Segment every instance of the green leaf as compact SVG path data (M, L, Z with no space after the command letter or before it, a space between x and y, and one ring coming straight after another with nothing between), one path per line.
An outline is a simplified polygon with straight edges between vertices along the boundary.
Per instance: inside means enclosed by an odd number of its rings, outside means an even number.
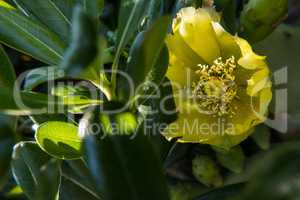
M15 83L16 78L15 71L13 67L11 62L10 62L9 58L5 52L1 45L0 46L0 66L1 70L0 79L0 85L8 87L13 88L13 87Z
M12 120L13 122L12 118L2 115L0 115L0 191L8 179L8 178L10 167L11 153L12 155L13 146L15 141L14 136L14 131L12 127L13 125Z
M52 96L39 93L32 92L28 92L12 91L7 88L0 86L0 112L10 115L32 115L32 114L36 115L40 114L49 113L55 114L60 110L66 110L65 105L63 105L63 102L59 101Z
M159 88L153 88L149 87L149 90L145 91L149 94L145 94L144 98L140 98L138 103L139 103L138 109L139 113L139 123L144 123L148 128L145 129L145 134L151 135L151 140L155 148L164 162L170 149L172 144L172 142L167 141L161 134L163 126L168 124L176 120L177 116L175 101L174 102L171 84L167 78L164 78L163 82L160 84ZM153 126L153 124L161 125L159 126ZM156 83L159 85L159 82Z
M136 0L138 1L130 0L121 0L121 5L119 15L118 29L117 38L117 42L119 51L122 52L123 49L133 37L135 32L137 32L139 26L142 20L145 15L145 11L147 10L148 5L150 1L144 0Z
M244 188L244 184L240 183L240 184L231 185L223 187L224 188L217 189L200 196L200 197L195 198L192 200L217 200L221 199L226 200L233 200L236 196L240 194L241 190Z
M270 148L271 138L271 134L269 128L265 125L260 125L256 127L254 131L250 136L260 148L264 150L268 150Z
M40 93L24 91L11 91L7 88L0 86L0 112L10 115L30 115L53 114L65 114L69 110L78 111L77 109L91 105L94 105L100 103L100 101L85 98L83 99L77 97L73 98L66 99Z
M214 0L214 5L215 5L217 10L221 10L225 8L227 4L228 5L231 1L232 0Z
M237 173L241 173L243 171L245 162L245 156L241 147L240 146L236 146L229 150L226 150L215 147L213 148L216 152L217 158L221 165L225 167L233 172Z
M42 67L31 70L26 74L25 80L23 88L26 90L31 91L40 85L47 82L65 78L65 72L60 67L56 66L50 66L46 67ZM68 77L68 80L74 81L74 82L79 79L81 80L82 79L87 80L91 82L97 87L101 89L101 92L105 93L106 96L110 96L110 92L109 83L105 81L107 81L105 74L101 73L101 69L103 64L99 61L94 63L89 66L80 74L78 76ZM99 55L99 58L97 58L102 60L103 57ZM97 97L101 95L97 93Z
M244 190L243 195L239 195L241 200L259 199L286 200L294 200L298 198L300 194L300 188L299 184L297 184L300 180L299 168L300 160L300 145L298 141L294 143L285 143L279 145L267 154L260 157L253 165L250 176L251 177L249 181Z
M48 105L54 105L57 103L52 101L48 101L48 96L43 94L31 92L17 92L12 91L5 87L0 87L0 112L11 115L27 115L33 113L38 114L36 113L42 114L39 112L47 112Z
M177 112L175 102L173 95L172 86L169 80L165 77L162 83L160 84L158 89L149 87L149 88L150 89L146 90L148 94L145 95L139 99L139 110L141 114L145 117L148 115L156 120L156 123L164 123L169 124L173 122L177 119ZM147 82L146 85L147 87ZM153 116L150 115L155 115Z
M162 15L163 2L159 0L151 0L148 7L146 19L147 19L147 26L151 25L153 21L154 21L159 17Z
M109 136L101 140L91 135L85 137L85 143L84 147L85 157L96 181L99 191L104 191L105 199L110 200L141 200L151 200L155 199L160 200L169 200L168 190L165 178L163 174L161 165L155 151L148 138L143 134L141 129L135 137L130 139L130 136L121 136L119 135Z
M112 99L111 83L110 82L107 77L106 72L104 68L104 64L111 64L113 58L107 47L107 43L106 39L102 36L100 36L98 40L97 54L93 62L86 66L83 71L79 74L78 74L77 78L87 80L91 82L97 87L106 95L107 99Z
M42 149L52 156L61 159L77 159L82 156L81 149L81 139L78 134L78 127L70 123L62 122L57 122L54 121L50 122L46 122L40 125L37 130L35 137L37 142Z
M61 69L57 66L49 66L47 67L42 67L31 70L26 74L24 85L24 90L32 91L35 88L39 85L46 82L51 81L62 78L64 77L64 73L62 69Z
M51 89L51 94L58 97L63 103L65 105L73 105L68 108L68 112L75 114L82 114L88 107L102 104L103 100L98 99L100 95L97 91L92 91L88 90L88 88L77 86L60 85L56 86Z
M237 6L238 1L234 0L215 0L214 2L218 10L222 11L222 15L221 22L225 29L232 34L235 34L238 30L237 11Z
M9 177L10 167L11 156L16 137L15 129L14 129L16 121L14 117L7 116L0 114L0 191L6 183ZM7 55L0 44L0 67L1 71L0 76L0 88L4 88L8 90L8 88L12 89L14 86L16 77L14 69Z
M34 69L28 72L26 75L23 87L26 91L30 92L31 91L41 84L49 81L53 81L64 77L64 73L63 70L56 66L51 66L47 67L43 67ZM42 112L44 113L35 114L29 117L37 124L41 124L47 121L70 121L71 119L64 113L54 113ZM72 106L71 103L71 101L67 101L67 102L70 106L67 107L66 110L71 110L79 108L80 108L85 105L80 103L83 103L78 101L73 101L72 103L79 103L78 106ZM46 99L45 106L46 107L47 107L46 103L48 103ZM61 103L66 103L66 101L64 101Z
M22 142L17 144L14 148L12 159L12 171L15 179L18 184L29 199L36 200L56 200L58 193L60 181L60 177L59 162L53 159L41 150L36 143L32 142Z
M70 116L67 115L69 114L61 114L57 113L51 114L44 113L46 114L32 115L30 116L31 120L37 125L43 124L43 123L51 121L57 121L66 122L70 122L75 123L74 119Z
M266 37L282 22L284 18L287 14L288 8L288 0L276 0L278 1L270 0L250 0L242 12L241 16L240 27L240 31L239 35L244 38L252 42L257 42L262 40Z
M65 97L80 96L88 98L92 96L88 90L84 86L76 85L69 85L61 84L63 85L58 84L58 85L51 88L51 94L60 97ZM84 102L84 99L83 100Z
M62 200L71 200L69 199L76 200L81 200L85 199L92 200L103 200L96 194L95 194L86 188L79 182L75 181L64 176L63 175L60 188L60 192L59 199Z
M160 122L169 124L175 121L176 121L177 117L178 117L176 108L176 104L173 95L172 96L173 92L172 86L170 80L166 77L165 77L162 84L160 85L161 99L164 101L157 102L157 107L158 107L160 112L159 115L159 120Z
M19 9L24 10L31 13L41 22L46 25L49 29L50 30L54 32L61 37L62 40L66 43L68 42L70 27L71 27L71 23L67 17L61 9L51 0L36 0L33 4L31 0L14 0Z
M84 190L94 196L100 198L98 194L97 193L96 185L89 169L84 160L80 159L76 160L63 161L61 169L62 169L62 176L75 184L76 184L83 190Z
M117 49L114 61L112 66L112 70L113 72L111 80L113 87L113 91L115 92L117 85L117 73L119 62L120 57L124 49L129 42L137 31L140 24L144 16L144 14L150 1L148 0L139 0L135 1L131 0L122 0L121 2L121 6L119 16L119 20L117 38Z
M77 4L78 0L51 0L62 12L67 18L70 22L72 20L72 16L74 8Z
M1 0L0 3L0 41L5 44L11 47L30 55L35 58L48 64L58 64L62 58L63 53L65 48L65 43L54 33L50 31L44 26L38 23L23 15L17 10L8 4Z
M66 53L63 62L61 63L61 67L66 70L67 75L76 75L80 74L83 70L85 68L94 61L97 55L98 51L98 45L97 30L96 25L92 19L83 11L81 7L77 6L75 10L73 18L72 37L71 44Z
M167 15L158 19L148 31L142 32L137 36L132 46L130 53L130 59L127 68L125 72L131 79L133 85L129 84L127 80L121 79L118 88L120 97L123 101L133 97L129 97L132 87L136 89L146 80L150 72L153 72L154 75L158 73L152 71L156 65L163 68L160 70L164 71L167 66L165 62L161 60L160 55L166 55L166 52L161 53L163 49L165 52L165 45L164 41L167 34L170 19ZM163 75L162 77L155 77L155 79L162 79ZM159 65L158 61L162 62ZM137 92L142 92L140 91L134 91Z
M146 78L145 88L148 88L144 90L145 95L146 94L152 94L158 90L157 88L152 88L153 84L157 85L155 86L160 86L164 79L168 68L169 60L169 54L167 46L164 46L156 62L156 63L150 71Z
M104 7L104 0L79 0L79 3L80 1L82 5L86 13L87 13L91 16L95 18L99 17L101 14Z

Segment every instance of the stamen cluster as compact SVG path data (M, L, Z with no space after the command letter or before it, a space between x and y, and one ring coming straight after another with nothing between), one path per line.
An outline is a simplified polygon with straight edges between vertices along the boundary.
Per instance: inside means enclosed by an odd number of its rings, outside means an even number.
M193 94L196 99L198 104L202 110L215 114L219 116L228 115L232 116L235 112L233 107L231 105L232 100L237 97L237 88L235 82L235 77L234 72L236 68L236 64L235 57L233 56L224 61L221 57L215 60L211 66L207 65L200 64L198 65L199 69L195 72L199 75L199 79L197 83L195 81L193 84Z

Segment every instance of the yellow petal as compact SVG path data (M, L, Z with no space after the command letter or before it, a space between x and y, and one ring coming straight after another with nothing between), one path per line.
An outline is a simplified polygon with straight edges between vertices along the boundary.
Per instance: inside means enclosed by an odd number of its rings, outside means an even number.
M220 22L221 20L221 15L214 9L216 8L209 7L205 7L205 9L209 14L211 18L214 22Z
M264 69L258 71L253 74L251 78L246 82L248 83L247 90L247 94L251 96L253 96L257 94L260 91L265 88L266 84L269 83L269 72L268 68L264 68Z
M243 55L252 54L253 52L251 45L244 39L241 38L236 36L235 39L238 44L239 45Z
M195 121L190 120L185 123L181 120L177 120L177 121L169 125L169 126L163 133L164 136L169 140L176 138L178 139L177 142L186 143L197 143L208 144L222 148L227 149L229 149L234 146L238 144L249 136L249 132L244 133L246 134L234 135L223 134L221 135L208 134L205 132L201 133L197 132L184 132L184 131L196 129L194 124L196 124ZM202 129L206 129L206 128L204 124Z
M195 72L195 71L190 68L185 67L184 63L179 60L176 60L175 64L169 66L168 69L166 76L170 79L174 92L178 90L180 90L189 86L191 86L191 83L195 81L198 77ZM174 56L174 58L170 57L170 59L176 59Z
M202 142L208 141L211 137L215 137L212 135L216 135L219 133L215 132L216 133L209 132L204 128L206 128L204 124L211 124L216 120L211 116L213 115L207 115L199 113L196 109L190 107L191 109L187 112L183 112L183 110L179 113L178 118L175 122L169 125L165 130L163 134L168 138L175 138L180 137L180 141L185 142L183 141L190 142Z
M247 54L243 56L238 60L238 64L243 67L247 69L251 69L263 68L267 65L265 59L267 58L263 56L259 56L255 54Z
M166 39L166 41L169 51L170 56L174 58L175 59L170 60L170 64L172 65L176 65L176 63L179 59L185 66L185 67L194 68L196 68L198 64L203 64L205 63L201 57L200 57L187 45L178 32L175 32L173 35L169 34Z
M235 39L238 44L240 48L242 53L242 57L238 60L238 64L243 67L247 69L254 70L252 69L263 68L267 66L265 59L267 58L264 56L260 56L254 53L251 46L250 45L247 41L241 38L237 37L235 37Z
M200 9L196 10L196 9L192 7L184 8L179 12L175 25L175 32L177 28L184 41L199 55L203 58L206 62L211 64L216 58L220 57L220 49L216 37L215 33L212 26L212 20L209 13L204 9Z
M226 135L219 137L217 137L213 139L210 141L210 145L217 146L217 147L229 150L231 148L239 144L248 137L251 133L251 131L249 131L245 133L240 135Z
M266 116L268 111L268 107L272 99L272 95L271 82L270 82L266 84L268 86L264 88L260 93L260 116L264 117L265 116Z
M234 99L233 105L237 108L236 112L232 117L228 116L218 117L210 114L204 114L196 109L197 105L186 102L179 106L178 107L180 113L178 119L167 128L164 130L163 135L168 139L178 138L178 142L200 143L213 145L224 148L230 148L238 144L249 136L253 127L261 123L265 120L265 113L271 100L272 95L270 87L262 90L259 96L251 97L246 94L245 88L239 88L238 94L240 99Z
M232 104L235 109L236 107L236 111L235 114L231 116L233 117L228 118L228 123L230 123L234 124L235 128L235 132L232 134L243 134L248 131L255 126L263 122L264 122L267 109L272 97L272 94L270 89L270 85L269 83L269 87L262 90L260 91L258 95L254 96L249 96L246 92L245 88L239 87L238 90L237 95L238 93L238 98L233 100Z
M230 148L236 145L249 136L249 132L245 132L238 134L234 134L231 132L235 132L233 124L228 123L228 118L217 117L213 115L204 114L199 112L193 105L187 105L184 109L182 108L177 120L171 124L164 130L163 135L169 140L176 138L178 142L200 143L204 144L208 144L216 146L223 148Z
M217 36L217 40L219 44L221 51L221 55L223 59L226 59L232 56L233 56L236 58L240 58L241 56L241 52L240 48L235 39L234 36L233 36L224 30L222 26L218 23L213 23L213 27L215 32Z

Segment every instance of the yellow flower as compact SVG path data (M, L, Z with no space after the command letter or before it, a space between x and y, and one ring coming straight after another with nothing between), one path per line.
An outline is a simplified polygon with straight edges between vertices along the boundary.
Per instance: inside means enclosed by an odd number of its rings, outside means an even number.
M167 139L178 138L179 142L203 143L225 148L229 148L238 144L249 136L253 127L265 121L268 109L267 109L272 97L271 86L272 85L269 77L269 70L264 57L254 53L248 42L241 38L232 35L225 31L219 23L220 17L214 10L206 8L195 9L191 7L181 9L173 23L173 33L167 37L167 43L170 54L170 61L167 76L171 81L175 100L178 111L178 119L167 127L163 134Z

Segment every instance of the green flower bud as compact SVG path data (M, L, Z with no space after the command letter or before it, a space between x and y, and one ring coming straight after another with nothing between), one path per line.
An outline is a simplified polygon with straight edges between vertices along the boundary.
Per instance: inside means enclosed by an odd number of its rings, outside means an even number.
M209 191L209 189L208 188L197 183L183 182L177 182L179 183L169 185L170 189L170 192L171 200L190 200L195 198Z
M214 149L216 152L217 158L221 165L233 172L237 173L241 173L243 171L245 160L245 156L241 147L240 146L236 146L229 150L219 149L221 148L214 147Z
M213 159L208 156L200 155L202 156L197 156L192 162L192 168L193 174L198 181L203 184L209 187L212 186L218 187L222 185L223 184L223 180L218 168L217 165Z
M106 133L111 135L112 134L127 135L134 134L134 132L136 129L138 125L137 119L136 119L135 115L129 112L123 112L125 113L121 113L115 114L110 116L105 114L100 114L100 120Z
M284 18L287 14L288 8L288 0L250 0L248 4L247 4L242 12L241 19L240 36L245 38L253 42L257 42L262 40L270 34Z

